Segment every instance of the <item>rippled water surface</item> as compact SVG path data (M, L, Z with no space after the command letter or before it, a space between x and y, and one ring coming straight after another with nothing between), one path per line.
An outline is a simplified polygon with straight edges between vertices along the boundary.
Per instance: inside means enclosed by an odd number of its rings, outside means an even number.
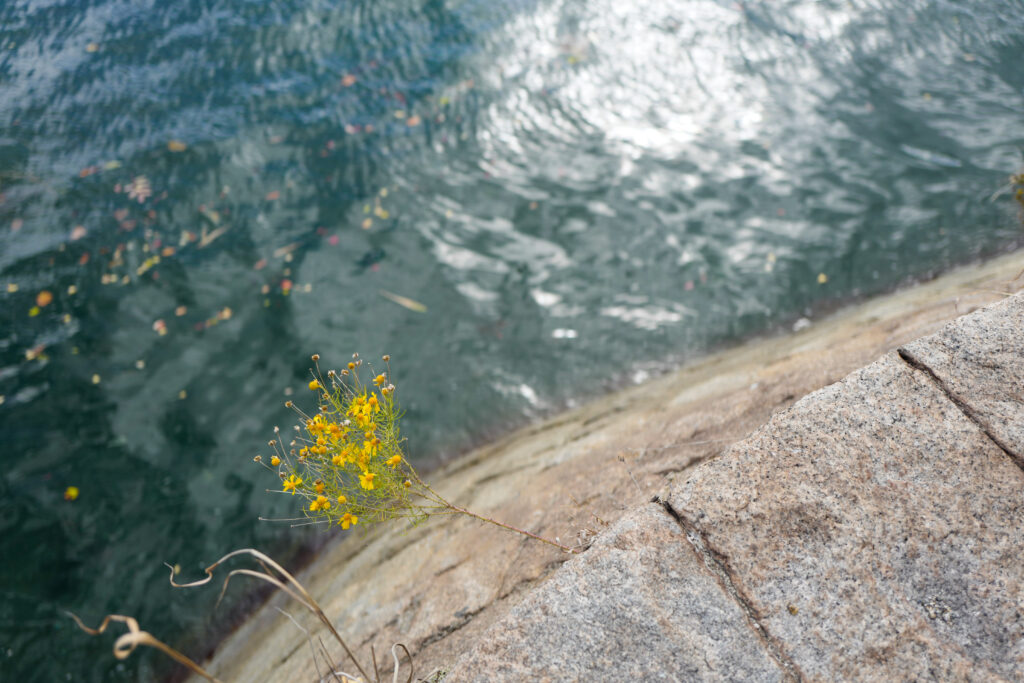
M311 351L339 364L354 349L371 358L389 351L404 405L412 458L451 453L502 429L845 299L877 292L1013 244L1022 233L1005 185L1024 148L1024 4L1018 0L734 1L246 0L8 0L0 6L0 419L5 460L0 479L0 672L5 680L149 680L160 660L146 653L115 666L108 639L89 640L61 612L70 608L93 622L109 611L138 615L146 628L199 654L190 638L211 625L212 595L171 593L162 561L194 571L234 547L253 545L285 555L311 534L256 520L288 512L288 499L263 493L274 482L251 462L276 424L292 424L282 402L303 387Z

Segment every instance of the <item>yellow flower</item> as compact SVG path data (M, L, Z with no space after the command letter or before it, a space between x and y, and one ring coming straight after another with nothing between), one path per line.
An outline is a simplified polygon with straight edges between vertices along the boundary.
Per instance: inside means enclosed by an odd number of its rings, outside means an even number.
M317 497L317 499L310 503L309 509L310 511L327 510L331 509L331 503L325 496L321 495Z
M349 513L345 513L341 518L340 523L343 529L348 529L352 525L358 524L358 517L354 516Z
M297 489L304 481L293 473L288 479L284 481L283 486L284 491L291 491L292 495L294 495Z
M371 409L374 414L379 411L380 407L376 396L371 395L367 402Z
M333 465L337 466L341 466L345 464L346 460L343 454L339 453L340 454L335 454L332 458Z
M310 381L308 386L311 391L317 391L320 387L320 385L318 381L314 379L314 380Z
M321 480L317 480L314 484L314 489L317 494L323 494L325 488L324 484Z
M337 500L339 504L343 504L347 502L347 498L343 495L338 495Z
M364 442L363 447L363 455L367 457L371 457L377 454L380 446L380 439L375 437Z
M376 475L367 471L365 471L359 476L359 480L362 487L367 490L374 490L373 480Z
M396 454L387 460L386 464L393 468L402 462L402 457Z
M378 386L382 385L386 380L386 378L384 374L379 374L381 375L376 376L373 381Z
M270 461L272 466L277 467L280 463L281 461L279 457L275 455L274 457L273 455Z

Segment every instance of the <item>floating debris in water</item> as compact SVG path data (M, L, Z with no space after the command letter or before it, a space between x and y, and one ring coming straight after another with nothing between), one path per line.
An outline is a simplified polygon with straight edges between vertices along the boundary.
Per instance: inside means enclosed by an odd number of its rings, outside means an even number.
M379 293L384 297L395 303L415 312L423 313L428 310L424 304L409 298L384 290L380 290Z
M127 190L129 198L136 200L141 204L152 195L152 189L148 179L144 175L134 177L133 182L128 185Z

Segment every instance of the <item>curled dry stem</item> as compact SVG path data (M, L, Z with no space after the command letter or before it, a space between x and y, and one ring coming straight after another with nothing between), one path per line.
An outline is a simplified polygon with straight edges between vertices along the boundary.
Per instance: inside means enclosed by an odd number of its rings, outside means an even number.
M268 556L255 549L246 548L236 550L227 554L205 569L206 578L184 584L177 584L174 579L174 569L168 565L171 569L170 582L174 588L189 588L205 585L213 579L213 573L215 569L229 559L241 555L250 555L264 568L265 572L246 569L232 570L225 579L221 594L223 596L232 577L238 574L250 576L267 582L281 589L311 612L324 624L341 646L349 658L366 681L370 678L337 630L315 600L297 580L280 565ZM273 575L275 571L283 580Z
M391 651L394 661L393 683L398 683L398 678L400 667L400 661L397 653L396 652L396 648L401 648L404 652L409 662L410 668L409 674L406 683L411 683L413 676L413 659L411 654L407 647L401 643L397 643L392 646Z
M149 633L141 630L136 620L132 617L112 614L105 617L99 627L95 629L86 626L77 615L67 612L80 629L91 635L99 635L103 633L111 622L120 622L127 626L128 632L122 635L115 641L113 652L116 659L125 660L138 646L143 645L157 649L189 669L194 673L214 683L221 683L218 679L207 672L189 658L156 638Z

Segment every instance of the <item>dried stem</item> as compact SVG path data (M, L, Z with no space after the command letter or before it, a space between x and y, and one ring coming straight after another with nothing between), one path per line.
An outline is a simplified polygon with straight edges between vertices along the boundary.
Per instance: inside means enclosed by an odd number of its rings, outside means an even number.
M200 676L213 683L221 683L218 679L207 672L186 656L157 639L147 632L141 630L136 620L132 617L112 614L105 617L99 627L95 629L87 627L74 613L66 612L74 620L80 629L91 635L98 635L103 633L111 621L123 623L128 627L129 631L118 638L115 642L113 650L114 656L120 660L126 659L140 644L157 649Z
M179 584L174 581L174 569L171 567L170 584L177 588L197 587L209 583L213 577L213 570L230 558L244 554L254 557L267 571L266 573L245 569L232 570L226 578L221 593L222 598L232 577L237 574L248 575L275 585L309 610L324 624L339 643L365 680L371 680L341 636L315 600L297 580L280 565L268 556L254 549L238 549L227 554L205 569L207 578L185 584ZM295 590L270 573L270 567L282 576Z

